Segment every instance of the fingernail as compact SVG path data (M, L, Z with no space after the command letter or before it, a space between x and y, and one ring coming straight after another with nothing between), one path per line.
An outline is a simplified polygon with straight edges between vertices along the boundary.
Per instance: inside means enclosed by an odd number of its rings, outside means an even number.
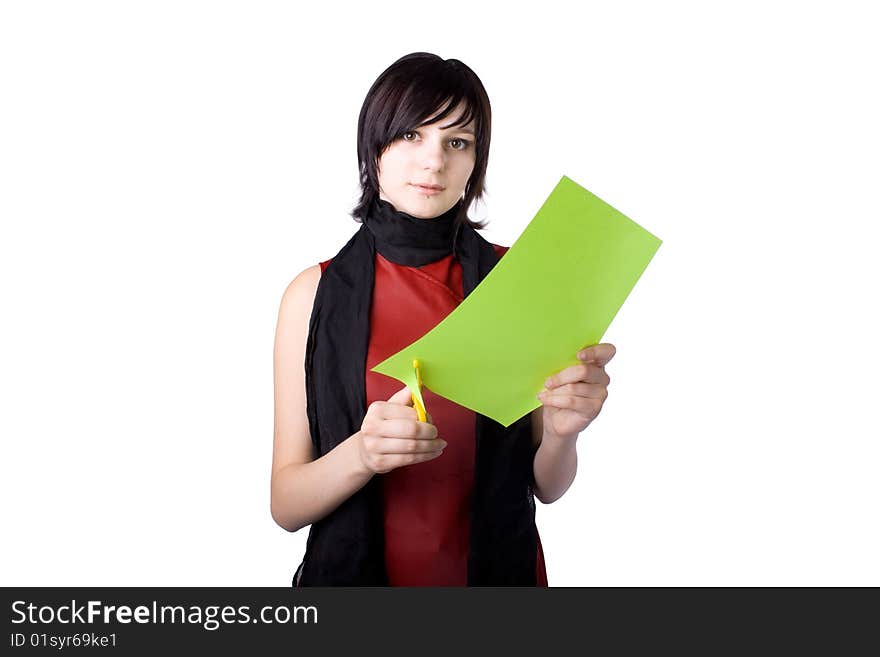
M545 382L544 384L545 388L549 388L551 384L551 380L549 377Z

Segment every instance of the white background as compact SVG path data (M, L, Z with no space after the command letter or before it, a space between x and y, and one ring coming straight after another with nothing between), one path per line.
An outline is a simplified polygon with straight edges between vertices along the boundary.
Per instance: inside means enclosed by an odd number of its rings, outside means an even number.
M491 219L485 238L510 246L564 173L665 241L604 337L618 347L608 401L598 420L578 439L578 478L563 499L537 509L551 585L880 585L878 380L877 263L880 165L877 21L858 3L560 3L545 1L518 6L464 2L335 4L246 2L5 2L0 9L0 284L2 288L0 404L3 585L288 585L304 549L307 529L291 535L273 523L268 509L273 419L272 354L278 303L296 273L335 254L358 226L347 214L357 198L356 123L362 100L375 78L398 57L418 49L465 61L483 79L495 112L486 203L471 214Z

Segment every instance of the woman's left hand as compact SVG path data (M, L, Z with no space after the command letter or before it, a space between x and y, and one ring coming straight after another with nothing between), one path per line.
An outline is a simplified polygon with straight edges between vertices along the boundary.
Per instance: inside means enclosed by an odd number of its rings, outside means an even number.
M546 379L545 390L537 395L543 404L543 423L544 431L561 437L574 438L590 424L598 415L608 395L607 390L610 379L604 368L616 353L616 348L610 343L601 343L581 350L577 356L580 363L563 370Z

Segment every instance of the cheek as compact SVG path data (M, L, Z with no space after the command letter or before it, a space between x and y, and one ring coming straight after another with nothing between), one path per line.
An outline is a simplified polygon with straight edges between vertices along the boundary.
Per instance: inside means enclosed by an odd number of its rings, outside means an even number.
M470 177L474 169L475 163L473 155L462 159L459 168L459 177L463 185Z
M379 170L380 176L387 178L389 183L399 178L405 169L403 159L397 154L389 153L382 157L379 163Z

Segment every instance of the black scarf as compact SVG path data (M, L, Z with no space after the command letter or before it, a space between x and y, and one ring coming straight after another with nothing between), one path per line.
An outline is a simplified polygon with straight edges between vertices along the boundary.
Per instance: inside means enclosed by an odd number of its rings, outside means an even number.
M465 298L499 261L492 245L467 224L459 220L462 202L434 219L420 219L396 210L388 201L379 200L373 204L364 223L323 272L316 293L309 328L305 362L307 412L316 458L323 456L359 430L366 413L365 374L376 251L395 264L418 267L454 253L461 265ZM471 507L468 582L469 586L535 586L537 539L533 493L533 457L530 413L507 428L478 412L476 416L475 475ZM311 525L304 557L294 577L294 586L388 586L384 557L384 530L380 474L375 477L328 515Z

